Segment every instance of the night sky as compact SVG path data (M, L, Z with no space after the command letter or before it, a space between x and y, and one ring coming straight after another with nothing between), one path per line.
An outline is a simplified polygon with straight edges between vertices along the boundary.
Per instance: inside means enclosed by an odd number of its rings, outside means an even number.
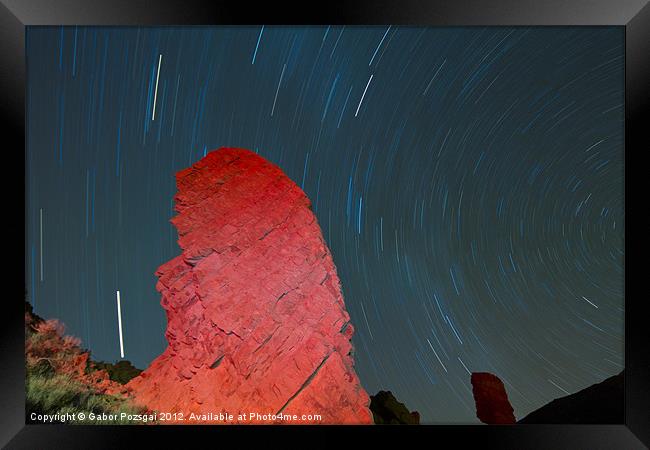
M354 337L356 370L369 395L384 388L422 415L422 423L476 423L469 372L490 371L503 379L518 419L555 398L577 391L623 370L623 246L624 35L622 27L544 28L284 27L280 26L169 28L29 27L27 35L28 85L27 89L26 214L27 295L39 316L59 318L97 359L114 361L120 358L115 290L121 290L125 357L143 369L164 350L166 319L156 287L156 267L181 253L171 223L176 172L199 160L206 152L224 146L249 148L281 167L309 196L341 278L346 305L357 331Z

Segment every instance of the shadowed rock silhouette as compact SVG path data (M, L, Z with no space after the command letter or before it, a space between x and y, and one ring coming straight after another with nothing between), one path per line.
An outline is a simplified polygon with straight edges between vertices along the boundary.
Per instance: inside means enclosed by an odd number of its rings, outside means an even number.
M576 393L556 399L529 414L517 422L524 424L620 424L624 423L624 371L619 374L584 389ZM478 418L485 424L496 424L515 423L513 409L508 400L504 386L500 379L493 374L485 373L473 373L471 379Z
M399 424L416 425L420 423L420 414L416 411L410 412L406 406L395 398L391 391L380 391L375 395L370 397L370 409L373 414L375 424Z

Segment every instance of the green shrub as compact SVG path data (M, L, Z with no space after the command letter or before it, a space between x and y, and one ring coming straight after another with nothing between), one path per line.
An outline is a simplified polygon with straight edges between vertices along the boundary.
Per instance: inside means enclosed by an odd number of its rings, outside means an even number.
M55 374L51 376L45 376L28 371L26 383L26 408L27 422L32 423L31 417L32 413L41 414L63 414L68 413L73 414L81 412L87 414L91 412L98 414L119 414L123 412L130 414L144 414L145 409L134 404L129 399L103 393L98 393L88 386L73 379L67 374ZM86 423L98 423L93 421L86 421ZM117 423L129 423L124 421L117 421ZM75 423L85 423L80 421Z
M135 404L132 399L99 391L93 384L96 379L88 375L102 369L106 370L111 380L124 384L141 372L127 361L121 361L115 364L93 362L89 357L89 352L80 348L78 339L63 334L63 326L56 321L43 319L33 314L30 304L26 303L25 319L26 403L26 423L33 423L32 414L62 415L84 413L87 418L89 413L102 414L141 414L146 413L146 409ZM84 420L69 423L88 424L131 423L127 421L98 421Z
M135 367L127 360L122 360L115 363L109 363L101 361L94 363L95 368L106 370L111 380L121 384L125 384L133 378L139 375L143 371Z

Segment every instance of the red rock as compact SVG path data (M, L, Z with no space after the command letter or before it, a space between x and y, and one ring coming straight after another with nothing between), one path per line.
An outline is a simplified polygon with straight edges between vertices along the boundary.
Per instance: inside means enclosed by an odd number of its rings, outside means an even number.
M139 376L127 384L139 402L158 412L208 414L228 413L234 416L233 423L272 423L271 419L249 420L248 414L320 414L323 420L299 421L294 423L371 424L369 397L361 386L353 366L351 338L353 330L344 302L335 266L307 197L279 168L249 150L225 148L210 153L191 167L177 173L176 215L172 220L178 231L181 255L162 265L157 272L161 303L167 314L167 349ZM237 420L242 413L247 415L245 420Z
M488 424L515 424L514 410L509 401L503 382L496 376L490 373L481 372L471 374L471 381L477 412L477 416L481 422Z

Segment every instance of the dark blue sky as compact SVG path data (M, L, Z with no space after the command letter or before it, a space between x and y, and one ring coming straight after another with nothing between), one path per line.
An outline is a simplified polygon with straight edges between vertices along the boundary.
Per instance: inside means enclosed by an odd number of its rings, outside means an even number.
M623 159L624 33L617 27L550 28L268 27L172 28L29 27L27 35L27 290L38 315L60 318L97 359L113 361L119 358L115 292L121 290L126 358L143 368L164 349L166 320L156 288L155 268L180 253L171 223L175 172L199 160L206 151L225 146L250 148L279 166L308 194L337 266L348 311L355 325L356 368L366 391L390 390L410 408L421 412L423 423L476 423L469 371L489 371L503 379L518 418L557 397L574 392L623 370Z

